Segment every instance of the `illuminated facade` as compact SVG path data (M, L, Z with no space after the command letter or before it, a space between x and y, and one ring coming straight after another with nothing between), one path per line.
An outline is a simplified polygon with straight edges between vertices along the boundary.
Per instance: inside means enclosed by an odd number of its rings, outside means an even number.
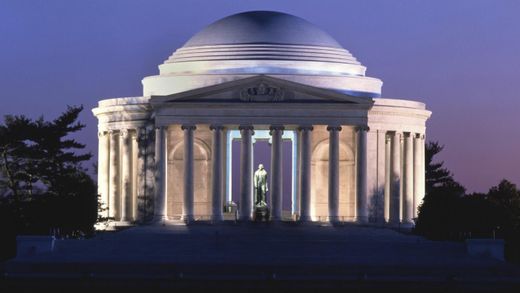
M209 25L193 37L159 66L160 74L143 78L143 96L101 100L93 112L99 121L99 147L98 182L101 199L106 208L106 215L114 220L114 225L175 220L209 220L216 222L238 218L243 221L251 220L254 208L252 197L253 152L255 139L270 139L269 204L272 221L340 221L411 226L424 193L424 146L425 124L431 114L423 103L407 100L381 98L382 80L365 76L366 68L326 33L301 18L277 12L255 11L232 15ZM291 141L291 158L283 158L283 141ZM234 151L238 153L240 172L232 173ZM286 167L291 169L291 181L284 180L283 171ZM234 196L231 185L239 181L239 195ZM227 209L234 198L238 209L236 213ZM284 208L281 201L285 198L290 201L290 208ZM291 185L290 194L284 193L283 185ZM240 145L233 147L233 141L240 141Z

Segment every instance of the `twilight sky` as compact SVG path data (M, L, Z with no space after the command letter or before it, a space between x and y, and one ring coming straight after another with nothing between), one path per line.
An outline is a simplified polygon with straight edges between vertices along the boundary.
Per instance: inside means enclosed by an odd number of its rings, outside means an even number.
M24 114L33 118L42 114L52 120L69 105L85 105L80 121L88 125L78 137L93 153L97 153L97 138L96 121L90 110L102 98L142 95L141 78L159 73L157 66L194 34L208 24L227 15L250 10L277 10L304 18L326 31L363 63L368 68L367 75L383 79L383 97L422 100L433 113L427 124L427 140L438 140L445 148L439 157L469 191L486 191L504 177L520 185L520 69L520 1L493 0L393 1L382 0L332 1L229 0L183 1L134 1L126 0L54 1L0 0L0 116L7 114Z

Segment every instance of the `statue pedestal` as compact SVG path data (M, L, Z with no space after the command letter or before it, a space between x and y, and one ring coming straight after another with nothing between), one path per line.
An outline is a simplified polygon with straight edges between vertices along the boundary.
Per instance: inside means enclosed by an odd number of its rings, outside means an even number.
M257 222L268 222L270 217L270 212L268 207L266 206L264 207L255 207L254 212L254 221Z

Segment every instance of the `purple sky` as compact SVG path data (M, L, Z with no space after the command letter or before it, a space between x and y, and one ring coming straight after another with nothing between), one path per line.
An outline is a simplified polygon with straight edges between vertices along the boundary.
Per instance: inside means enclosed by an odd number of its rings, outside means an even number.
M504 177L520 185L520 96L518 89L520 82L520 1L487 0L445 1L265 1L192 1L42 1L0 0L0 114L24 114L33 117L43 114L50 119L62 112L68 104L86 106L81 119L87 126L80 138L94 154L97 150L96 121L90 111L100 98L130 96L142 94L141 78L158 73L157 66L201 28L218 19L234 13L250 10L277 10L303 17L328 32L367 67L367 75L383 79L383 97L416 99L425 102L433 114L428 124L427 138L445 144L445 149L439 157L469 191L485 191Z

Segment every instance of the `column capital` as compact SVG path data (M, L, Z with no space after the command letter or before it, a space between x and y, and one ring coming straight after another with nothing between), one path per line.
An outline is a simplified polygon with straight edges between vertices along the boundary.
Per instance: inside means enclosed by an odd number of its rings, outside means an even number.
M146 128L144 127L138 127L140 128L136 129L136 135L133 137L139 142L141 142L146 140L148 136L148 132Z
M281 131L285 130L285 127L282 125L271 125L269 128L270 131L277 130L281 130Z
M355 130L356 132L361 131L365 131L367 132L371 129L366 125L359 125L355 127Z
M147 125L142 127L145 131L150 132L154 131L155 127L155 125L151 124L147 124Z
M217 130L219 131L224 129L224 126L223 125L215 124L211 124L209 128L211 129L209 130Z
M125 138L131 135L131 129L124 129L120 130L120 135Z
M283 132L285 128L283 125L271 125L269 128L270 132L268 133L271 135L273 135L273 132L276 131L281 131L283 135Z
M342 129L342 127L338 125L330 125L328 126L327 127L327 131L341 131Z
M108 134L109 134L109 131L98 131L98 136L99 138L103 137Z
M184 130L188 130L192 131L196 129L196 126L194 125L189 124L185 124L181 126L181 129Z
M302 125L297 128L300 131L313 131L313 126L311 125Z
M120 133L120 131L118 130L113 129L109 130L106 132L110 135L116 135Z
M408 137L413 137L413 133L411 132L403 132L403 136Z
M254 130L254 127L251 125L241 125L237 128L242 131L243 130Z
M402 138L403 136L403 132L399 131L387 131L387 133L390 139L394 138L392 137L397 137Z

